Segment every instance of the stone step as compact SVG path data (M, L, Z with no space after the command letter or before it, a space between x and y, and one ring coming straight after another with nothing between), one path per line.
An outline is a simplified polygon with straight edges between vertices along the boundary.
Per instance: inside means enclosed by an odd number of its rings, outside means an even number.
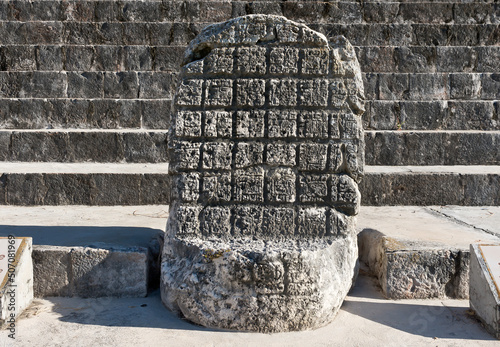
M151 163L167 161L167 130L115 130L51 129L49 130L8 130L0 131L0 160L9 161L60 162L136 162ZM384 130L380 131L366 131L365 136L366 143L365 156L367 165L495 165L500 164L500 131L397 131ZM490 120L490 125L497 121Z
M494 59L488 60L488 55L498 55L498 36L500 32L498 24L480 25L456 25L452 26L422 25L410 28L410 32L405 35L406 40L400 38L395 28L383 26L383 30L377 30L377 25L356 25L350 26L330 24L317 26L326 36L332 38L337 35L352 36L358 59L364 72L444 72L453 71L461 62L465 71L496 72L489 64L495 64ZM98 44L90 42L59 44L23 44L18 41L0 46L1 71L168 71L176 71L181 64L184 51L188 42L181 42L170 44L155 44L121 45L116 43ZM392 39L382 38L375 34L385 30ZM456 56L450 61L449 54L461 55L459 60ZM464 37L467 33L471 37Z
M167 163L149 164L117 163L113 164L95 163L35 163L1 162L0 170L0 205L130 205L169 204L170 194ZM394 205L445 205L449 204L469 206L496 205L500 204L500 166L365 166L365 176L360 185L362 196L362 204L371 206Z
M27 99L8 98L0 100L0 129L128 129L168 129L172 111L172 100L167 99L153 100L77 99ZM363 116L364 126L366 130L500 130L499 116L500 112L500 102L492 96L500 90L500 83L491 79L492 84L499 84L498 88L479 89L479 84L471 84L475 89L467 89L468 85L452 86L450 95L470 95L472 100L463 99L422 101L400 100L378 100L378 92L374 90L376 81L366 81L365 86L369 99L366 103L366 111ZM475 100L480 98L472 92L482 90L483 98L492 100ZM394 90L394 99L399 95L403 97L406 93ZM478 114L479 120L471 119L471 114ZM465 75L463 79L468 80L470 76L479 75ZM471 80L477 81L475 76Z
M47 72L69 71L74 72L89 71L85 78L102 81L103 75L95 72L110 71L104 77L109 80L114 72L141 71L140 77L142 81L153 78L146 72L154 71L158 72L177 71L182 59L183 53L189 41L175 43L171 45L145 44L126 46L119 44L98 44L91 42L82 42L78 44L52 45L19 44L19 42L0 46L0 67L2 71L13 72L28 72L32 71ZM418 73L451 72L498 72L499 64L500 47L496 46L500 29L490 44L484 40L476 45L472 42L461 39L460 44L453 45L448 43L431 46L409 42L372 42L368 40L353 43L363 72ZM337 30L325 31L325 35L330 38L340 35L360 40L361 34L345 32L342 27ZM27 77L4 73L3 79L12 83ZM68 74L68 80L74 84L76 78L74 74ZM55 76L61 76L61 74L51 74ZM128 76L128 80L135 78ZM488 30L481 27L482 31Z
M136 45L129 46L117 45L47 45L13 44L0 47L0 57L2 57L2 71L109 71L113 72L120 71L177 71L183 60L183 54L188 45L164 45L160 46Z
M372 2L340 1L332 4L318 1L305 2L297 1L235 1L230 4L223 1L189 1L185 2L173 1L129 1L117 3L82 1L76 8L63 1L45 1L38 3L12 2L0 1L0 20L13 21L83 21L130 22L134 21L145 22L180 21L184 22L199 21L225 21L237 15L255 14L259 13L283 15L291 20L307 19L312 21L336 22L345 24L366 22L367 23L456 23L464 24L475 23L498 23L498 6L490 1L483 1L479 3L462 3L458 1L430 2L424 1L386 2L376 3Z
M182 21L176 19L165 21L142 22L138 20L133 22L124 22L90 21L85 22L63 21L0 21L0 44L5 45L111 45L128 46L187 45L202 28L215 22L203 20ZM329 39L341 34L350 38L354 46L437 46L473 46L496 45L498 41L498 14L494 14L497 23L472 23L463 22L456 24L447 22L419 23L406 22L396 23L367 23L354 21L350 13L337 12L337 18L321 18L322 12L311 12L297 11L296 17L300 17L300 21L306 22L311 28L325 34ZM246 15L247 4L240 3L230 16ZM279 15L279 10L274 10L270 5L255 12L274 12ZM327 3L302 2L303 5L312 4L324 5ZM254 6L263 6L254 1ZM172 14L182 16L178 12ZM223 5L228 9L227 3Z
M50 129L54 128L65 129L135 129L139 128L148 129L168 129L172 110L172 100L128 100L96 99L0 99L0 129ZM372 100L366 101L366 111L363 117L365 130L500 130L500 124L498 120L500 112L500 102L495 100L445 100L423 101L397 100L374 100L378 96L372 96ZM481 116L478 120L471 119L470 114L476 114Z
M128 45L110 44L98 45L90 43L55 45L25 44L10 44L0 47L0 66L2 71L71 71L75 72L88 71L141 71L145 72L154 71L177 71L182 62L184 52L188 42L182 44L162 45ZM488 26L472 26L484 35L490 31L490 35L475 43L472 38L479 37L477 33L471 34L471 39L461 37L455 44L451 38L443 37L443 43L436 41L432 44L427 44L420 39L416 42L371 42L375 39L364 38L357 33L350 33L345 31L346 26L332 27L324 34L332 38L337 35L357 35L353 40L361 40L354 46L363 72L397 72L401 73L416 72L422 73L463 71L484 72L498 72L498 63L492 57L498 56L497 42L500 29L496 33ZM461 33L465 30L464 25L454 28ZM437 26L436 30L441 33L444 29ZM451 61L450 54L456 55ZM374 29L369 26L361 29ZM433 29L428 27L424 26L428 30Z
M469 244L487 243L500 244L500 233L498 229L500 222L500 206L482 207L435 206L421 207L410 206L406 207L396 206L394 207L362 207L358 219L358 237L360 260L368 265L371 270L378 278L384 294L391 299L424 299L438 297L469 298Z
M0 167L1 174L0 185L0 204L15 205L135 205L164 204L169 202L170 194L167 163L149 164L117 163L113 164L105 163L17 163L1 162Z
M0 92L0 100L3 106L0 120L2 123L9 122L5 107L12 108L13 117L28 118L23 113L26 107L34 106L36 113L44 117L53 116L63 118L60 122L68 121L69 116L63 113L74 109L88 111L90 120L96 117L91 113L116 113L119 106L125 107L124 112L128 118L122 121L126 127L136 125L140 114L139 108L142 103L170 103L178 82L177 72L164 71L160 72L88 72L18 71L13 72L0 72L0 80L5 87ZM498 73L462 73L462 67L457 66L444 73L407 73L419 68L407 68L403 73L364 73L363 78L367 100L386 101L445 101L449 100L469 102L469 100L487 100L497 101L500 97L500 82ZM500 62L496 65L489 70L500 71ZM166 104L167 112L171 111L170 106ZM129 115L134 107L134 115ZM500 48L497 55L500 59ZM142 112L147 113L148 108Z
M64 129L68 128L83 129L125 129L129 128L158 129L168 129L172 106L172 101L163 99L155 100L133 99L129 100L111 99L57 99L53 98L39 99L32 99L28 98L18 99L0 99L0 129L50 129L55 128Z
M0 160L13 161L79 162L143 162L148 163L163 162L167 161L167 130L143 130L139 129L117 130L49 129L47 130L32 130L0 131Z
M432 205L495 206L500 205L500 166L365 166L365 176L359 186L362 196L362 204L371 206L398 205L406 206L411 205L427 206Z
M85 72L57 71L12 71L10 72L0 72L0 82L3 87L0 91L0 97L5 98L57 98L90 99L172 99L177 80L176 73L159 71L153 72L137 72L133 71L111 72L95 72L91 71Z
M500 131L408 131L365 131L366 144L365 151L365 159L367 165L446 165L500 165ZM480 119L483 115L477 114L478 122L485 121Z
M0 236L29 236L33 238L34 293L36 297L53 296L70 296L91 297L114 296L142 297L159 285L159 259L162 237L168 213L168 206L150 205L148 206L120 206L106 207L68 206L22 207L5 206L0 209Z
M365 130L500 130L500 123L498 120L500 109L500 102L496 101L459 100L447 101L386 101L375 100L366 102L366 111L363 116L364 126Z
M404 73L367 73L363 75L366 98L369 100L386 101L384 100L399 101L434 101L459 100L469 102L469 100L498 100L500 83L498 74L456 73L435 73L431 74L427 73L410 74ZM457 68L458 72L462 68Z

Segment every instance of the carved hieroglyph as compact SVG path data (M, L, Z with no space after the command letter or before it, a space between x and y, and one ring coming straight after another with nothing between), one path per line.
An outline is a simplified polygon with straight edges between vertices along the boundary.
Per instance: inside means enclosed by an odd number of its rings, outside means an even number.
M169 144L173 195L162 261L162 300L167 307L202 325L228 329L270 332L308 329L325 325L333 319L352 284L357 260L357 247L353 216L358 212L360 199L357 183L363 174L364 146L360 116L363 112L363 87L358 63L352 46L342 36L329 43L322 34L278 16L250 15L207 27L191 42L187 50L175 102L176 108Z

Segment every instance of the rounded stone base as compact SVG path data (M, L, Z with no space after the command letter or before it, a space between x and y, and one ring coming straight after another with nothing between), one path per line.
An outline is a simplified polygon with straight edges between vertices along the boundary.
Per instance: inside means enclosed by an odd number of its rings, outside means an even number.
M257 240L241 238L230 240L167 237L164 248L161 273L161 287L162 301L169 309L182 315L189 320L203 326L244 331L269 332L295 331L318 328L331 322L338 311L353 282L357 269L358 252L355 232L349 232L340 237L328 239L276 241Z

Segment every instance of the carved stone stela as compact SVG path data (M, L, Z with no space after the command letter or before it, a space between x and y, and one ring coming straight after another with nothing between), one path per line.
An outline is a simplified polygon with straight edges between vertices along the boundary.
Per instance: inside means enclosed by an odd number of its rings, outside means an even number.
M207 27L191 42L186 52L169 144L173 194L162 262L162 299L167 307L202 325L230 329L270 332L309 329L324 325L332 320L351 286L355 273L357 251L354 217L359 208L360 196L357 185L363 173L364 147L361 120L364 98L360 70L352 46L342 36L329 43L322 34L278 16L250 15Z

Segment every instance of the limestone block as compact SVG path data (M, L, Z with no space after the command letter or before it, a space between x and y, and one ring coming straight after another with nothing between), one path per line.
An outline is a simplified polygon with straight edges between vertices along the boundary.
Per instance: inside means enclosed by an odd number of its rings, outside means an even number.
M60 46L40 45L42 46L37 47L37 61L40 70L45 71L59 71L63 70L63 56L62 47Z
M298 71L299 50L295 48L289 47L277 47L275 48L271 48L270 55L270 63L269 70L270 74L288 74L292 75L297 73Z
M138 93L139 85L138 80L137 73L133 72L106 72L103 79L104 87L104 98L115 98L134 99L138 97Z
M11 136L10 132L0 132L0 160L4 161L9 160L10 155L10 148L9 148L11 140Z
M206 85L204 100L205 98L204 104L207 106L224 106L232 103L233 92L232 88L233 80L217 79L205 81Z
M266 164L274 166L296 166L296 145L292 143L270 143L266 145Z
M0 325L7 329L11 328L11 332L15 334L16 319L31 303L33 299L33 264L31 256L32 250L32 239L29 237L20 237L11 236L0 238L0 276Z
M236 111L236 137L264 137L264 133L265 119L264 121L265 112L260 110L254 110L250 111Z
M206 137L218 137L223 138L232 136L232 113L223 111L205 111L204 129ZM197 136L201 136L201 129L200 132Z
M234 162L236 167L239 168L247 167L257 165L263 163L263 154L264 152L262 143L254 142L245 142L243 143L238 143L236 149Z
M500 245L484 245L470 244L470 251L471 255L470 264L469 279L470 306L481 320L488 331L497 338L500 339L500 272L499 253Z
M231 177L230 173L205 173L203 176L203 182L201 188L202 199L211 202L215 202L230 201L231 197ZM197 199L192 200L196 201Z
M33 253L34 267L34 279L35 297L54 296L105 297L141 297L147 295L148 283L148 250L141 247L116 247L109 249L82 247L36 246Z
M216 328L269 332L310 329L325 325L333 319L350 287L356 272L357 251L354 225L360 202L357 184L363 175L364 141L361 123L364 96L361 74L353 47L343 37L336 37L330 45L323 35L304 26L276 16L252 15L209 26L202 30L187 48L178 92L169 148L172 167L173 202L168 223L162 260L161 284L162 300L168 308L199 324Z
M449 297L463 299L468 298L469 285L468 281L469 271L469 252L444 245L437 245L430 242L421 242L387 236L376 230L366 229L361 232L358 237L360 248L360 260L366 263L378 278L383 291L386 297L392 299L421 299L437 297Z

